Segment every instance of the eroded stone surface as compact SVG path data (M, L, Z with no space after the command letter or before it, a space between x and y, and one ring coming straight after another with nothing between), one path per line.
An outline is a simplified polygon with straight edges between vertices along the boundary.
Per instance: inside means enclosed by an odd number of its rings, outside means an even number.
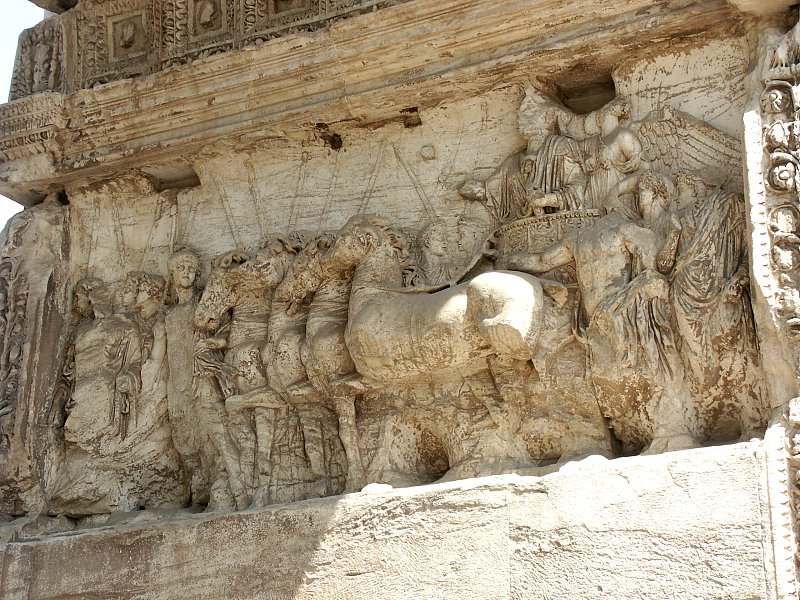
M12 599L115 595L134 598L215 597L282 598L341 598L365 594L373 598L420 597L513 598L629 597L634 598L769 598L769 569L764 563L764 534L760 522L763 498L759 483L764 459L757 443L610 461L590 459L543 478L506 476L402 490L382 490L218 517L197 516L162 524L124 524L91 532L6 544L3 596Z
M278 597L422 596L513 597L796 597L797 352L798 141L795 91L800 35L771 28L781 18L745 16L723 2L478 3L155 2L86 2L23 34L11 102L0 109L0 185L33 206L9 224L0 255L0 509L8 594L35 597L116 593L123 596ZM35 564L57 564L64 552L91 565L71 580ZM541 479L477 479L508 474L547 475ZM90 558L105 543L104 562Z

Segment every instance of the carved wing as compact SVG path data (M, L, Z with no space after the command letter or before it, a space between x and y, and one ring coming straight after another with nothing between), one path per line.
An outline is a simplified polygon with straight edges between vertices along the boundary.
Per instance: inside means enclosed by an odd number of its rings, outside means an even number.
M632 128L638 135L653 167L657 169L666 169L674 174L678 171L683 170L694 172L709 184L733 191L741 191L743 184L741 162L742 149L739 141L714 127L687 114L668 107L662 110L650 113L644 120L633 123Z

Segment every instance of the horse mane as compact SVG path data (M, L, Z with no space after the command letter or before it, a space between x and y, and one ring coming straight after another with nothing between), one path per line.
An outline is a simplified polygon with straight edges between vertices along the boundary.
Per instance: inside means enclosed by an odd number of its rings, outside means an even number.
M401 264L406 268L412 264L410 250L411 246L408 235L398 228L393 225L387 218L377 215L360 215L351 218L346 227L370 226L375 228L384 234L388 240L391 248Z

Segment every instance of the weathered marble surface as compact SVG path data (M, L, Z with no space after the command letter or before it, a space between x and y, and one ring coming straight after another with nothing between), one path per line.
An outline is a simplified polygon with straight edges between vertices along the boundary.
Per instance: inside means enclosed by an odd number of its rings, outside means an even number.
M545 478L505 476L401 490L381 490L217 517L199 515L169 522L146 522L159 516L145 513L115 527L9 543L4 548L1 594L10 600L33 600L68 597L185 598L343 598L366 595L374 599L405 598L639 598L756 599L776 597L761 512L768 501L762 482L765 466L760 444L744 444L651 457L584 461Z
M0 188L31 207L12 221L0 240L0 499L4 597L404 597L797 597L800 338L800 32L796 17L774 3L669 0L665 2L458 1L362 2L175 0L85 0L22 35L11 102L0 107Z

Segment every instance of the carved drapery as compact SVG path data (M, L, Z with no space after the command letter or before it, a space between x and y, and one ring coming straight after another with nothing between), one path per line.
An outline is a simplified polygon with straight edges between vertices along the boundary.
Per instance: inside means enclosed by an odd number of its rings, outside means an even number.
M75 515L194 505L227 510L334 494L376 481L407 486L443 477L470 477L511 468L531 471L587 454L654 453L760 435L766 422L748 291L743 210L738 178L723 178L716 157L695 150L715 145L732 162L740 150L732 138L675 110L656 112L632 123L624 97L581 117L555 101L529 88L524 110L555 113L563 133L543 135L490 176L458 185L464 209L483 217L434 218L419 228L402 229L385 217L361 213L337 231L314 234L299 230L258 238L257 249L225 251L206 263L184 249L169 259L169 273L130 272L118 280L83 279L74 286L74 313L54 396L64 430L63 460L44 483L49 511ZM174 245L196 216L165 207L175 196L158 195L158 222L150 225L143 264L163 220ZM139 261L126 249L125 219L111 207L120 271ZM88 236L88 273L97 267L90 256L101 240ZM153 191L148 180L139 177L132 187L145 194ZM112 196L129 188L114 185L105 188Z

